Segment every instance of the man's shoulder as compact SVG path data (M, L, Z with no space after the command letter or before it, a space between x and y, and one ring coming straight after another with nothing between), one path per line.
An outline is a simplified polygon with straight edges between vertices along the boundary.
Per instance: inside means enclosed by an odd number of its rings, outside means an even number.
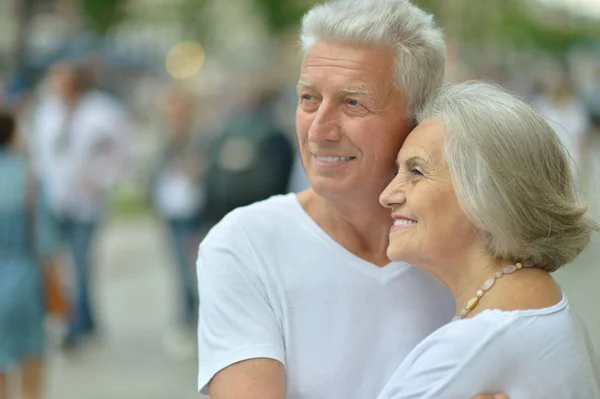
M213 227L205 240L211 241L223 239L230 240L233 234L238 233L244 234L248 237L255 237L279 230L286 224L289 226L294 215L298 213L300 207L294 193L285 195L275 195L265 200L259 201L249 205L237 208L229 213Z

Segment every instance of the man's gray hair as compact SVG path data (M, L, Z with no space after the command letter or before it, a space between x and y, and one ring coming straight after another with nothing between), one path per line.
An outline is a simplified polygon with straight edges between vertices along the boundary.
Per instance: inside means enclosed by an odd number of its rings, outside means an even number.
M588 244L591 234L599 226L588 216L588 205L578 202L568 155L554 131L544 118L529 105L495 85L475 81L442 87L418 115L416 120L440 119L445 127L444 156L450 170L456 195L467 216L486 238L489 252L496 257L515 261L528 260L547 271L553 271L574 259Z
M336 0L315 6L303 17L301 32L301 43L305 54L319 40L329 41L360 46L373 46L393 49L395 53L395 86L404 93L407 116L412 119L431 93L440 87L444 78L446 62L446 50L441 30L436 27L432 17L407 0Z

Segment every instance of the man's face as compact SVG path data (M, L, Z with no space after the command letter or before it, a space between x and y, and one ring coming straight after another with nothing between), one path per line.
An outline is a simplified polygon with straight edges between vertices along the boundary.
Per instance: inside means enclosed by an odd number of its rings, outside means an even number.
M65 65L61 65L56 67L53 71L52 80L52 84L54 89L57 94L66 99L69 99L75 96L78 90L76 82L75 73L69 66Z
M298 85L299 104L297 110L296 125L301 157L312 187L319 195L332 198L351 195L378 196L393 177L395 159L402 143L409 131L403 96L394 86L394 54L392 50L377 48L351 46L332 42L318 41L306 55Z

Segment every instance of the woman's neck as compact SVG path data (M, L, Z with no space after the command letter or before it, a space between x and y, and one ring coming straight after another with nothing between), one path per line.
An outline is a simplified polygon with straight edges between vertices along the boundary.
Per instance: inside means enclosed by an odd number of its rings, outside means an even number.
M483 289L484 283L493 281L493 285L487 291L497 288L493 286L494 285L499 286L494 279L495 275L505 267L511 265L512 262L504 260L498 260L496 259L480 265L470 265L471 273L466 274L458 283L453 293L455 296L457 309L456 310L456 315L459 315L467 305L472 298L477 297L477 292Z
M443 268L437 268L448 272L438 278L452 293L455 297L458 313L465 307L469 300L475 296L477 292L488 279L493 278L498 271L512 263L507 260L498 259L488 255L480 253L476 251L464 252L451 261L444 264Z
M494 281L493 285L484 293L475 307L466 316L471 317L489 308L504 310L535 309L551 306L562 300L562 292L549 273L537 267L527 268L523 267ZM435 277L451 291L455 298L457 307L456 314L457 316L477 294L487 280L491 279L504 268L516 263L507 260L495 258L479 250L464 251L464 252L450 261L445 260L433 270L442 270Z

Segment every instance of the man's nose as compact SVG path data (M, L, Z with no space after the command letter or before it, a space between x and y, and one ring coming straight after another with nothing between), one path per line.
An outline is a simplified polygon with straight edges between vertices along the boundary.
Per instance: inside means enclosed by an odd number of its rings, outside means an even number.
M331 104L323 102L317 111L315 117L312 122L308 134L309 141L316 143L327 141L337 141L341 140L342 135L341 131L339 109Z

